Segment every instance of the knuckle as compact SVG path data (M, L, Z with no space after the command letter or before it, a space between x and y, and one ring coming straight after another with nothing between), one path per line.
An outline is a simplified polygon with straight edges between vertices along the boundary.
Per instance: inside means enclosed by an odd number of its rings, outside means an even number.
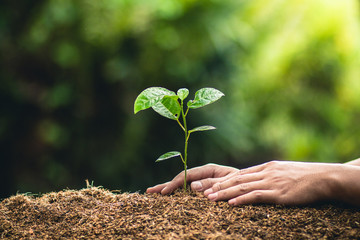
M243 177L240 175L238 175L234 177L234 180L233 180L236 185L238 185L242 183Z
M226 194L227 196L227 192L225 191L219 191L218 194L218 199L226 199L227 198Z
M182 179L184 179L185 175L184 169L183 171L179 173L179 174L174 177L172 181L178 181Z
M204 179L199 181L201 182L203 186L212 186L212 182L211 179Z
M207 178L207 179L200 180L201 185L202 183L202 188L205 189L212 188L214 184L214 182L211 178Z
M244 183L246 184L239 184L238 187L240 192L247 192L249 188L248 184Z
M215 167L217 165L213 163L209 163L204 166L211 167Z
M270 165L277 165L281 162L277 160L273 160L267 163Z
M270 161L266 163L265 162L265 166L272 166L276 164L275 160L271 160L273 161Z
M185 175L185 171L184 170L182 171L177 175L181 177Z
M215 173L218 167L219 166L213 163L210 163L203 166L203 168L207 170L205 171L207 171L209 175L215 175Z
M213 190L216 192L221 190L221 184L219 183L215 183L213 186Z
M264 164L265 168L268 169L273 169L277 168L278 165L279 167L280 161L275 160L271 160L273 161L270 161Z
M239 169L237 173L237 175L242 175L247 173L248 172L248 168L242 168L244 169Z
M253 192L254 198L256 201L261 201L263 198L263 192L259 190L257 190Z

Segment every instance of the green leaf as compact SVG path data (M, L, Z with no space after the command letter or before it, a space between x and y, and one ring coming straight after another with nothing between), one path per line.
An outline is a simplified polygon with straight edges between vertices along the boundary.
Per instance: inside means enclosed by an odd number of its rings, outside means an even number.
M185 88L182 88L178 90L177 93L177 94L181 100L183 100L188 96L189 92L189 90Z
M188 107L194 109L199 108L212 103L216 101L225 95L220 91L214 88L202 88L195 93L195 97L194 100L191 100L187 103Z
M151 87L142 91L138 96L135 101L134 106L134 112L135 114L140 111L149 108L153 106L162 100L164 96L176 96L175 92L169 90L165 88L159 87Z
M180 113L181 109L180 104L177 99L178 99L178 96L176 95L174 96L164 96L161 101L152 106L153 110L154 110L161 115L170 119L175 120L177 119Z
M206 125L204 126L196 127L196 128L189 130L189 133L200 131L202 131L215 130L216 128L212 126Z
M160 156L155 162L163 161L164 160L175 157L180 156L181 156L181 153L177 151L170 151L172 152L168 152Z

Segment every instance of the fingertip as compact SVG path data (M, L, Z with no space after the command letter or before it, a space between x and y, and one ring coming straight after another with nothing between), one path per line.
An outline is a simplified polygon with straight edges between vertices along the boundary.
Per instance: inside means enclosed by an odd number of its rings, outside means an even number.
M172 192L171 189L170 189L167 187L166 187L162 189L161 192L162 195L166 195L171 193Z
M218 193L211 193L213 194L209 194L208 197L211 201L216 201L218 197Z
M191 183L191 188L196 191L202 191L203 189L202 183L200 181L196 181Z
M228 201L229 205L236 206L237 204L236 203L236 199L231 199Z
M154 193L155 191L154 192L154 187L150 187L146 189L146 193Z
M208 195L213 193L213 189L211 188L207 189L205 192L204 190L204 195L207 196L208 196Z
M159 193L165 188L166 184L166 183L164 184L160 184L155 186L149 187L147 188L146 193Z

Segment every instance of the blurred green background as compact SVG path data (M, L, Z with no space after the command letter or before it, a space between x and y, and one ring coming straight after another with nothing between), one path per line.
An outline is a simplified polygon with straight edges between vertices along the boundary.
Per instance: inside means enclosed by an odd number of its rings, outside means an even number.
M155 164L154 160L164 152L183 149L183 134L177 124L149 110L133 115L133 104L136 96L148 86L162 86L174 91L182 87L188 88L192 99L196 90L202 87L216 87L227 95L216 103L189 113L189 127L207 124L216 126L218 130L191 135L189 151L189 168L211 162L244 167L275 159L303 161L344 162L360 156L360 6L359 0L207 0L203 1L187 0L24 0L20 2L4 0L0 7L0 120L1 198L18 192L43 192L85 187L85 179L107 188L125 191L144 191L147 186L169 180L182 169L181 161L176 159Z

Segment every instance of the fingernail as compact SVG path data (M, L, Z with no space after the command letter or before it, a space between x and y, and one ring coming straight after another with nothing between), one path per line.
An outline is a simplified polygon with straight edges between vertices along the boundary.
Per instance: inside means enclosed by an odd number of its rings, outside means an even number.
M197 191L201 191L202 189L202 183L198 181L194 182L191 184L192 189L196 190Z
M214 193L212 194L211 194L207 197L211 200L216 200L217 196L218 198L218 193Z
M227 202L231 205L235 205L236 201L235 199L232 199Z

